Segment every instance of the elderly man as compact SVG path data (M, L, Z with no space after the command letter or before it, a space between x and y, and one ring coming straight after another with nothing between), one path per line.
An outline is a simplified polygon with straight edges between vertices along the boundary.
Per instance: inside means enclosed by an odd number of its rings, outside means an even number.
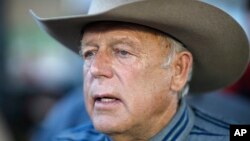
M246 35L239 25L229 16L220 10L214 7L196 0L100 0L94 0L87 15L83 15L44 19L33 15L39 25L57 40L77 53L80 45L80 53L84 61L84 93L86 107L94 126L82 126L64 133L57 137L56 140L69 141L89 140L98 141L106 140L121 141L176 141L198 141L229 140L228 132L217 132L212 130L205 130L196 126L200 121L195 118L195 112L190 109L183 98L190 88L190 92L197 93L219 89L231 83L239 78L248 63L249 51ZM214 123L208 119L207 122Z

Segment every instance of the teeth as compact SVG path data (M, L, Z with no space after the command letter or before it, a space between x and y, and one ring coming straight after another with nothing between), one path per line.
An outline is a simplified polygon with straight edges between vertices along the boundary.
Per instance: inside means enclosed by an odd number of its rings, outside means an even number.
M103 102L112 102L116 100L117 99L109 98L101 98L100 101Z

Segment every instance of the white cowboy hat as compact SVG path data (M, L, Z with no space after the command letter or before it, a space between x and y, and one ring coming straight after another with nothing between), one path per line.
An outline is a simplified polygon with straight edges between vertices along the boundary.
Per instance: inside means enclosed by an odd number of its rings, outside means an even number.
M201 92L205 92L218 89L226 86L237 80L243 73L248 63L249 53L249 47L247 38L245 33L238 23L230 16L221 10L203 2L195 0L93 0L89 10L88 14L61 17L45 18L40 18L31 12L34 18L42 29L48 33L58 41L75 52L78 52L80 46L81 32L85 25L93 22L102 21L117 21L134 23L150 27L159 30L168 34L182 42L189 51L193 54L194 60L193 76L190 85L190 91L194 93Z

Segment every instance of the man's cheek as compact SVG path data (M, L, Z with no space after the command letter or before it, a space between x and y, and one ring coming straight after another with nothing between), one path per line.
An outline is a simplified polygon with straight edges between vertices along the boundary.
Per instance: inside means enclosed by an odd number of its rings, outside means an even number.
M84 95L84 100L86 109L90 117L92 117L93 109L93 105L91 101L91 97L86 93Z

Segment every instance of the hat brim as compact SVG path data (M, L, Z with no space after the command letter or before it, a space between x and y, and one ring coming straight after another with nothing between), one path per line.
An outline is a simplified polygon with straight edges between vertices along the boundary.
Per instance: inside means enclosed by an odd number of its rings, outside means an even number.
M193 76L190 85L190 91L193 93L197 93L210 91L222 88L236 81L241 76L245 69L248 62L249 52L248 40L245 33L238 23L231 17L221 10L203 2L195 1L162 0L150 0L148 1L142 1L126 4L97 14L89 15L83 15L49 18L40 18L33 13L34 18L42 29L43 29L58 41L76 53L79 52L81 38L81 31L84 27L87 24L98 21L115 21L135 23L147 26L164 32L174 37L183 43L189 51L193 54L194 60Z

